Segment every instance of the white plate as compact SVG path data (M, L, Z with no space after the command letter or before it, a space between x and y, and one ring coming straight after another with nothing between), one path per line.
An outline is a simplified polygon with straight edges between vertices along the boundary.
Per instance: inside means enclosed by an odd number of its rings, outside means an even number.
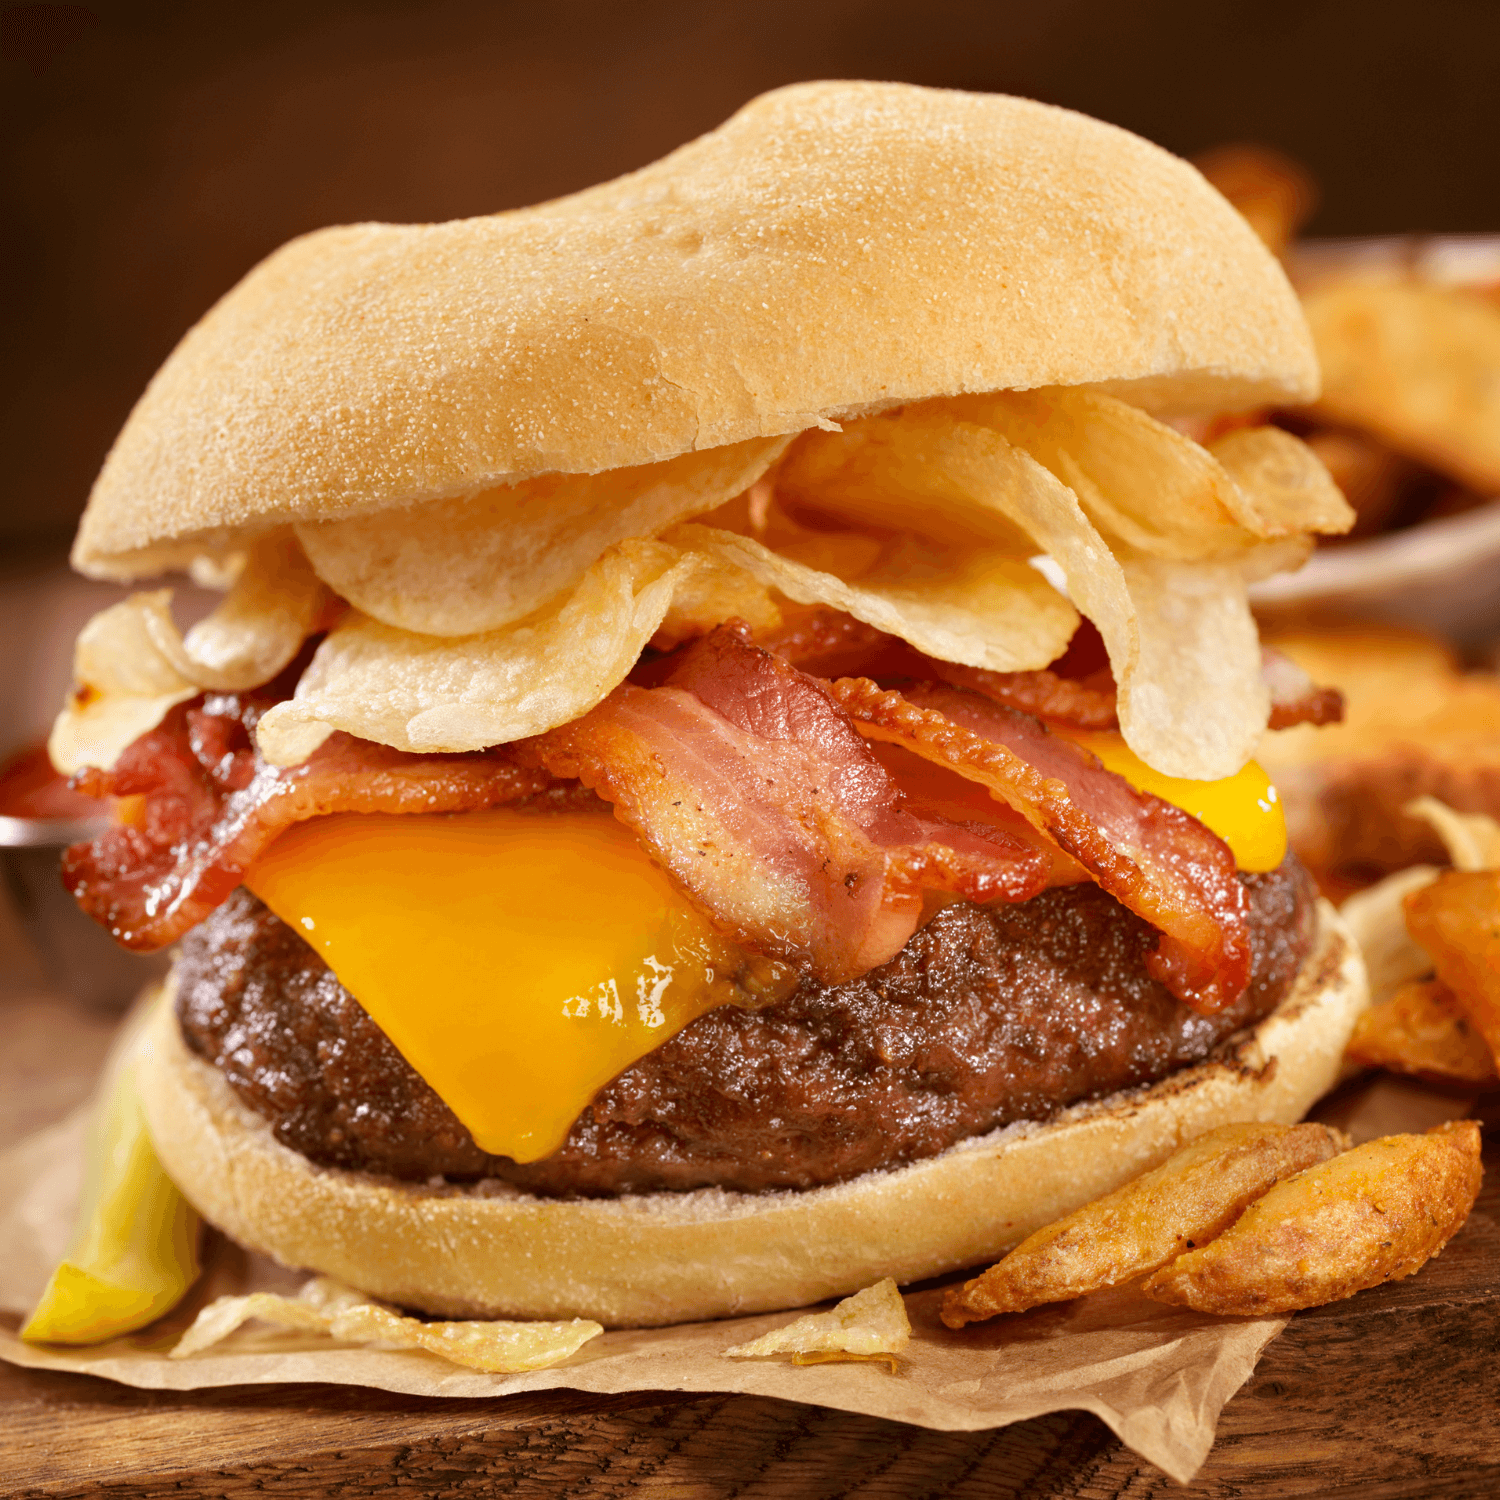
M1257 614L1272 622L1358 618L1404 623L1445 633L1464 645L1490 639L1500 632L1500 503L1500 498L1471 511L1360 541L1321 548L1299 573L1275 576L1253 586L1249 594ZM1333 278L1384 280L1415 278L1453 286L1500 284L1500 235L1414 236L1314 241L1296 247L1289 270L1299 288L1306 289Z

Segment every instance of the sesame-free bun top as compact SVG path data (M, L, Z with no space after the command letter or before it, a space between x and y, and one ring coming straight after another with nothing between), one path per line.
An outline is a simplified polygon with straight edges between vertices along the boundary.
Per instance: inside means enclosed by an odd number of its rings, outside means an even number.
M1297 302L1280 268L1240 217L1191 166L1132 134L1069 111L1017 98L876 83L828 82L789 86L753 100L722 126L639 172L537 207L435 225L367 224L321 230L289 243L252 271L189 332L148 387L109 454L80 527L73 561L95 576L140 577L279 523L340 518L451 497L549 472L592 473L816 425L921 398L1048 385L1104 385L1155 409L1186 411L1310 400L1318 391L1315 358Z

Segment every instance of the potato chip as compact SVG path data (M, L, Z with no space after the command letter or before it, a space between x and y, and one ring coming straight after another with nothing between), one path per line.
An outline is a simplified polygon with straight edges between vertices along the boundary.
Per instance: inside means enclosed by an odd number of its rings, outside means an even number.
M1320 427L1307 434L1306 445L1324 467L1356 516L1348 535L1362 537L1378 534L1397 519L1402 502L1420 478L1419 467L1367 433L1347 428Z
M1139 554L1119 560L1136 611L1139 646L1138 668L1120 687L1118 709L1121 731L1128 745L1151 766L1167 775L1206 780L1233 775L1251 759L1270 716L1270 694L1261 669L1260 645L1242 568L1226 562L1183 563Z
M824 566L811 565L736 533L689 524L668 534L672 541L736 567L800 605L831 605L942 660L1003 672L1041 668L1061 654L1078 625L1078 612L1033 568L1019 560L975 547L961 550L917 536L895 536L884 544L856 533L833 534L799 550ZM833 569L856 575L852 581Z
M1238 488L1211 454L1189 438L1114 396L1075 388L1052 387L1026 392L1006 392L948 402L955 416L991 428L1041 463L1075 494L1085 513L1100 531L1148 555L1191 561L1237 552L1263 533L1247 530L1248 511Z
M1440 872L1433 866L1418 865L1392 875L1373 886L1346 899L1339 911L1359 946L1365 961L1372 1003L1378 1004L1390 998L1400 987L1431 974L1433 967L1431 955L1408 933L1404 905L1405 897L1436 879Z
M904 525L907 532L1000 560L1020 561L1042 551L1061 569L1073 602L1102 631L1118 682L1132 675L1138 653L1133 608L1121 572L1105 542L1084 515L1072 493L1045 468L995 432L972 423L959 423L934 403L848 425L842 434L808 434L792 451L777 478L820 513L887 526Z
M1414 1272L1446 1244L1467 1219L1481 1183L1480 1132L1476 1122L1458 1120L1423 1135L1396 1135L1370 1141L1281 1182L1248 1208L1232 1227L1207 1245L1179 1257L1144 1283L1143 1292L1159 1301L1220 1315L1266 1316L1324 1304Z
M1176 1151L1163 1165L1033 1234L981 1276L945 1292L941 1317L950 1328L1051 1302L1072 1299L1153 1272L1177 1256L1217 1236L1252 1202L1282 1178L1335 1155L1348 1142L1328 1126L1311 1124L1289 1127L1275 1124L1243 1123L1221 1126Z
M1500 307L1470 291L1410 281L1348 281L1316 288L1305 295L1304 306L1323 371L1323 394L1315 410L1336 423L1368 428L1390 446L1450 474L1485 496L1500 490Z
M291 661L308 635L326 618L334 602L317 577L292 533L279 531L251 545L225 599L179 641L175 628L158 636L158 645L172 657L185 677L206 689L238 691L269 681Z
M1500 1060L1500 870L1448 871L1408 896L1404 902L1410 935L1431 954L1437 977L1454 993L1466 1014L1484 1038L1493 1056Z
M154 615L164 616L167 627L173 629L170 614L171 590L137 594L95 615L84 627L75 643L73 691L54 723L48 743L48 754L57 770L69 775L85 766L112 767L123 749L141 734L155 727L174 705L196 695L201 689L183 677L159 649L149 623Z
M490 1373L518 1373L551 1367L577 1352L582 1345L604 1331L600 1323L579 1319L563 1322L466 1321L426 1322L405 1316L329 1278L314 1278L304 1285L296 1299L265 1292L219 1298L203 1309L169 1354L176 1360L190 1357L218 1343L252 1318L298 1331L325 1334L341 1342L426 1351L463 1366Z
M1304 533L1273 540L1263 541L1234 556L1231 563L1241 580L1248 586L1278 573L1296 571L1306 564L1316 548L1316 541L1312 535Z
M609 546L622 540L654 536L672 524L712 509L754 484L790 441L779 436L684 454L664 462L589 475L552 474L470 495L362 517L299 526L298 534L318 575L367 616L388 626L432 635L464 637L489 632L526 617L577 583Z
M844 425L842 432L807 432L791 447L775 475L777 497L843 523L852 531L881 530L919 535L956 547L981 548L1022 561L1038 550L1031 532L999 505L986 503L982 492L997 482L993 473L977 478L964 467L974 448L939 402L925 404ZM765 541L777 545L777 508L773 507ZM993 445L1004 455L1006 445ZM989 460L992 470L1002 460Z
M424 753L470 751L536 734L573 720L600 702L625 676L665 618L676 587L699 566L697 560L662 542L633 540L619 543L597 560L574 590L521 623L475 636L452 638L419 635L355 614L323 640L290 700L273 706L260 720L256 737L262 754L274 765L298 764L335 729L405 750Z
M55 767L69 774L86 765L109 769L132 740L155 727L173 706L207 689L240 690L273 678L293 657L333 603L288 532L266 538L250 550L229 593L212 613L182 637L170 613L171 590L139 593L91 618L75 645L73 693L54 725L48 748Z
M1166 775L1213 780L1236 773L1249 757L1269 715L1269 695L1261 677L1259 644L1246 599L1245 573L1259 554L1255 539L1240 531L1239 559L1185 563L1121 549L1120 559L1085 514L1073 492L1048 469L991 427L955 419L946 402L927 404L849 424L841 434L804 434L777 473L797 501L824 514L908 527L926 538L967 537L971 557L992 545L996 560L1041 551L1061 569L1073 604L1100 629L1118 686L1121 730L1134 753ZM989 665L951 656L967 665Z
M756 632L773 630L781 623L782 613L767 587L739 567L705 553L695 553L696 566L676 583L670 607L650 643L655 650L669 650L685 641L705 634L726 619L741 618Z
M1436 980L1419 980L1402 985L1385 1002L1371 1006L1359 1016L1345 1054L1354 1063L1427 1078L1462 1083L1487 1083L1497 1079L1495 1058L1481 1035L1473 1027L1464 1008L1446 985Z
M1425 821L1438 833L1444 844L1455 869L1462 871L1475 871L1500 868L1500 822L1485 814L1462 814L1431 795L1422 795L1406 805L1403 810L1407 815Z
M758 1358L787 1353L799 1356L888 1356L900 1353L910 1341L911 1328L903 1300L893 1279L887 1278L843 1300L828 1312L808 1314L755 1340L725 1349L725 1356L735 1358Z
M212 592L227 592L242 573L246 562L246 552L240 549L234 549L223 553L201 552L195 555L188 561L186 570L193 583L200 588Z
M1270 425L1237 429L1208 444L1208 450L1239 487L1250 529L1263 538L1272 538L1308 533L1341 534L1350 530L1356 520L1355 512L1314 450L1290 433Z

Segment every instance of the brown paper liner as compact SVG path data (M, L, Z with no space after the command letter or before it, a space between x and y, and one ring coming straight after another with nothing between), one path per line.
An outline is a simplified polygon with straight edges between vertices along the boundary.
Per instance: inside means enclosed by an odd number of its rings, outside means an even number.
M258 1290L293 1291L303 1278L213 1236L204 1275L182 1307L142 1333L90 1348L26 1345L15 1334L68 1242L81 1177L87 1110L82 1110L0 1154L0 1358L23 1367L91 1374L143 1389L187 1390L221 1386L306 1382L356 1385L424 1397L489 1397L554 1388L608 1394L645 1390L744 1393L808 1403L943 1430L984 1430L1067 1408L1097 1414L1128 1446L1181 1483L1191 1480L1212 1446L1218 1416L1287 1319L1219 1319L1151 1302L1128 1287L951 1332L937 1320L942 1288L919 1289L905 1296L914 1335L894 1375L872 1363L793 1366L788 1359L730 1360L722 1352L788 1321L787 1312L663 1329L609 1331L551 1370L509 1376L476 1373L424 1352L341 1346L326 1338L249 1326L207 1352L178 1362L167 1353L201 1307L218 1295ZM1399 1080L1383 1080L1330 1101L1338 1121L1360 1138L1463 1116L1472 1104L1470 1094L1439 1095Z

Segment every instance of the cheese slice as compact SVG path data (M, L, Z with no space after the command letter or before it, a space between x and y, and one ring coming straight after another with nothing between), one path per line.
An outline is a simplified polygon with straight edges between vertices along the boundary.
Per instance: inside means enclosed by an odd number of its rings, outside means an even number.
M1117 773L1133 786L1182 808L1223 838L1235 856L1238 869L1247 872L1264 872L1277 868L1285 857L1287 846L1285 818L1275 787L1259 764L1250 761L1234 776L1210 782L1171 777L1155 771L1134 754L1116 732L1088 732L1058 729L1053 730L1092 751L1108 769Z
M418 1073L432 1086L486 1152L528 1163L554 1153L598 1089L706 1010L737 997L733 978L744 955L716 935L612 815L596 812L531 813L502 809L453 815L342 814L309 820L285 832L256 863L244 883L315 949Z
M315 949L418 1073L430 1084L486 1152L529 1163L554 1153L598 1090L698 1016L723 1003L755 1003L742 987L748 956L716 934L612 815L598 812L539 813L501 809L453 815L340 814L307 821L285 832L254 865L245 884ZM1132 784L1183 807L1227 840L1243 870L1271 870L1286 853L1285 823L1274 789L1257 765L1219 782L1184 781L1154 773L1111 734L1071 734Z

